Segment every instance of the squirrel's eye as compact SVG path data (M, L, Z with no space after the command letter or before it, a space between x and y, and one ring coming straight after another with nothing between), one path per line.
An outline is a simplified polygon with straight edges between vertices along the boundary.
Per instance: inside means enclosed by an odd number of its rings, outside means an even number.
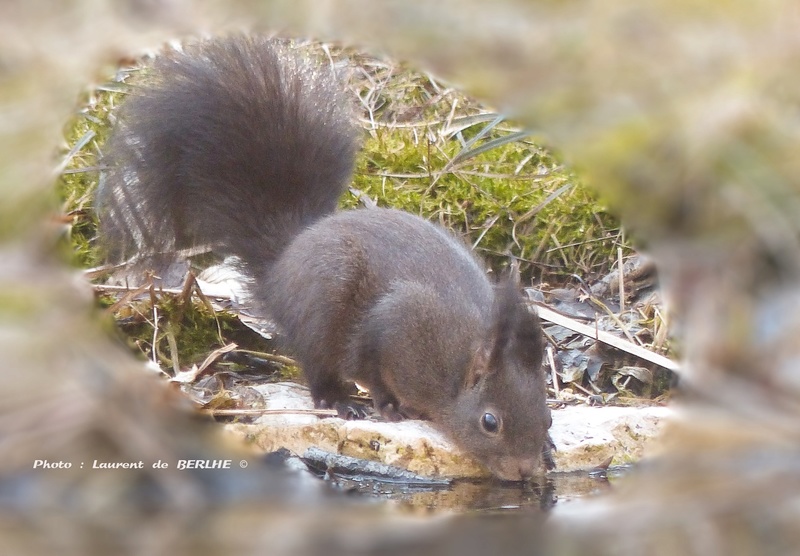
M499 430L499 420L491 413L484 413L481 418L481 425L484 430L488 433L492 434L496 434Z

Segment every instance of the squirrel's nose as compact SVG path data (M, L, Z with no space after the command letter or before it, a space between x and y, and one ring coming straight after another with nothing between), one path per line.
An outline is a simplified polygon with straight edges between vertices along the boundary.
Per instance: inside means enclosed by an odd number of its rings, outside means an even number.
M520 460L518 463L518 470L520 478L523 480L529 479L535 475L538 470L540 466L540 461L537 457L536 459L530 459Z
M543 470L542 459L539 455L529 457L509 457L494 461L491 467L495 476L504 481L524 481L540 475Z

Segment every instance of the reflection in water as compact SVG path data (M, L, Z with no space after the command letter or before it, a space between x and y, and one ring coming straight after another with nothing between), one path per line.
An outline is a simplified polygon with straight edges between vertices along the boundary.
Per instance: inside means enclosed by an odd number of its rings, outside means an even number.
M630 471L630 466L619 466L600 472L552 473L541 479L523 483L511 483L492 480L457 480L448 485L419 486L360 478L334 477L330 482L340 490L373 498L391 501L399 508L415 512L491 513L504 514L518 510L529 509L551 510L557 504L574 503L584 498L607 492Z

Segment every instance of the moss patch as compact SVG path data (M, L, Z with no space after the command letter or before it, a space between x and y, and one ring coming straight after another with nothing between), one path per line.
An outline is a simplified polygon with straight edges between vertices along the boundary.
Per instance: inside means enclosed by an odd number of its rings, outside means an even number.
M616 247L624 244L617 220L607 213L605 205L584 186L579 177L562 163L559 157L495 111L426 74L418 73L400 64L350 54L354 67L349 86L364 109L361 118L366 137L355 175L353 193L342 201L346 208L369 202L407 210L443 224L466 239L496 271L516 259L524 277L559 283L573 273L588 279L606 273L617 256Z

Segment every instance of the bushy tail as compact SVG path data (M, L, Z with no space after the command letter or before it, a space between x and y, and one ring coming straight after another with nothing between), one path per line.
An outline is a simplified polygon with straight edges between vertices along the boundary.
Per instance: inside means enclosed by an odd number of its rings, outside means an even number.
M120 110L120 120L106 146L105 161L109 169L104 173L97 199L103 236L111 258L122 260L136 253L150 258L198 246L210 246L223 255L236 255L252 270L273 260L302 228L334 210L351 177L359 136L348 101L330 69L308 60L287 45L267 38L238 36L197 43L159 56L139 87Z

